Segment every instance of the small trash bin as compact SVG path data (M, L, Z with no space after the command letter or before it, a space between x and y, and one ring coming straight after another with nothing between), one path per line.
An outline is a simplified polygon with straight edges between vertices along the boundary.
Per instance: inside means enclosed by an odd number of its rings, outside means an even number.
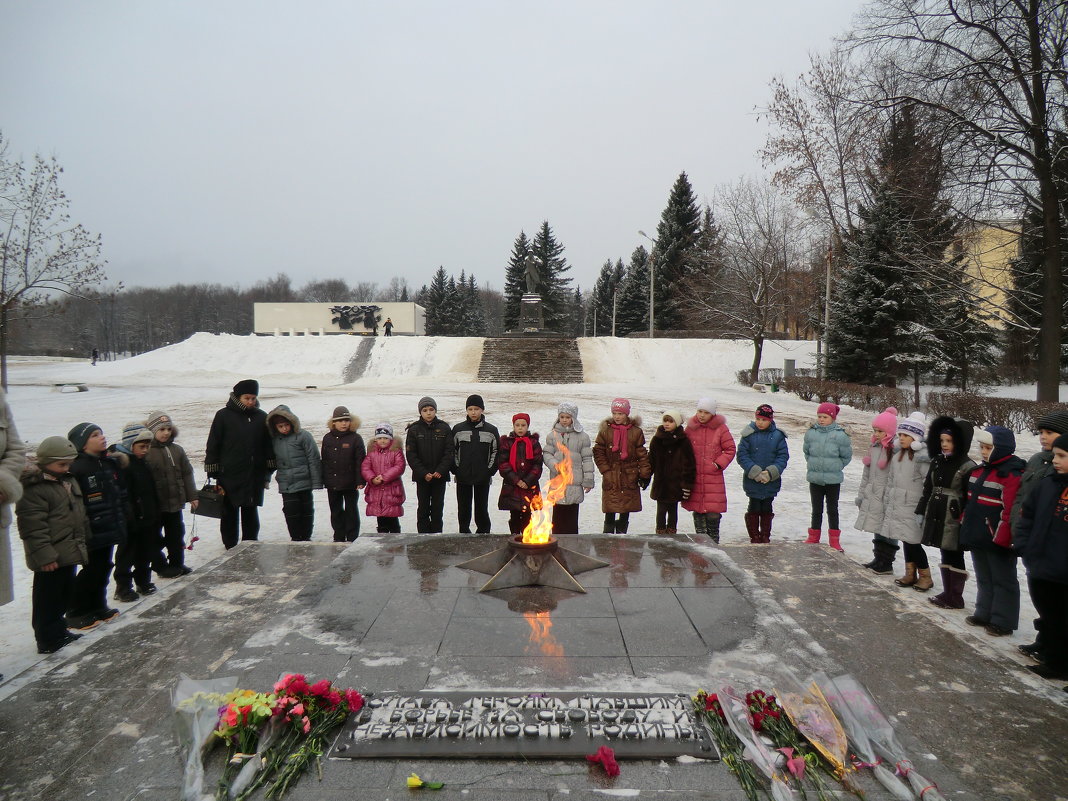
M770 387L770 391L774 393L779 391L779 385L776 383L771 383Z

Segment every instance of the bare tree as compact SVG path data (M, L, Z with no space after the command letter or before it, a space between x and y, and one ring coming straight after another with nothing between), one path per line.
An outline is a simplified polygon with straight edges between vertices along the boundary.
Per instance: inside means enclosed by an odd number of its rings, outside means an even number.
M350 300L350 290L346 282L340 279L323 279L310 281L297 292L298 300L305 302L323 303L336 302L342 302Z
M410 297L411 295L406 278L395 277L391 278L388 287L381 296L380 300L391 302L400 302Z
M78 295L104 278L100 235L92 235L79 224L72 223L68 213L69 201L59 185L62 169L54 158L48 159L35 155L31 166L6 161L0 146L0 233L0 382L6 390L9 326L24 305L39 307L61 295Z
M377 283L372 281L359 281L352 285L350 292L350 299L355 302L365 302L377 300L378 288Z
M753 342L752 380L757 381L765 338L784 325L793 300L791 294L796 282L790 275L804 270L809 258L809 221L769 183L744 179L718 191L712 204L721 236L721 267L717 281L709 281L705 276L696 276L684 294L691 316L710 321L711 326L730 336L743 337Z
M1057 162L1066 156L1057 150L1068 107L1068 5L1061 0L878 0L868 7L862 26L851 38L852 44L883 64L894 85L873 103L891 108L903 104L919 104L937 113L952 146L945 151L955 157L950 166L955 177L969 188L977 203L997 218L1026 207L1035 210L1042 218L1042 320L1038 335L1038 400L1057 401L1059 393L1059 370L1063 308L1064 221L1056 176Z

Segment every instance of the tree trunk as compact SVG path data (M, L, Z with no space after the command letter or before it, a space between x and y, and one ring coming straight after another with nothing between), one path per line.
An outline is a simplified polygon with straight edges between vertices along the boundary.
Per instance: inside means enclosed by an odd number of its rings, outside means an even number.
M920 370L918 366L914 366L913 374L914 380L914 405L917 410L921 409L920 381Z
M1039 178L1043 211L1044 235L1042 267L1044 288L1037 360L1037 401L1059 402L1061 346L1061 335L1063 319L1063 285L1061 240L1062 234L1056 190L1051 174L1046 173L1045 181L1040 173Z
M751 372L751 383L756 383L758 379L764 341L763 336L753 337L754 357Z
M6 304L0 307L0 385L6 394L8 387L7 367L8 343L8 310Z

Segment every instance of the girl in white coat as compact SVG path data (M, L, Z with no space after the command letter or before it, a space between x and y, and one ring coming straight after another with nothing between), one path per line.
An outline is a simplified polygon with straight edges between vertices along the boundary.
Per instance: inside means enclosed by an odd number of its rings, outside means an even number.
M884 517L881 535L903 542L906 565L904 577L894 580L897 585L925 592L933 586L927 556L922 545L923 518L915 512L923 493L923 484L930 466L930 458L925 445L926 420L922 412L916 412L898 422L897 441L890 463L889 475L884 496Z
M562 401L558 408L558 419L544 441L542 449L544 465L549 469L550 484L557 477L560 463L566 458L570 458L572 475L563 497L554 504L552 514L552 527L554 536L579 533L578 521L580 504L594 486L595 469L591 439L579 422L577 404Z
M873 534L873 559L863 566L879 574L891 574L898 546L896 541L883 536L882 529L885 512L883 503L893 450L893 442L898 420L896 407L888 407L872 420L872 433L870 447L863 460L864 464L863 476L856 500L860 511L854 527L859 530Z

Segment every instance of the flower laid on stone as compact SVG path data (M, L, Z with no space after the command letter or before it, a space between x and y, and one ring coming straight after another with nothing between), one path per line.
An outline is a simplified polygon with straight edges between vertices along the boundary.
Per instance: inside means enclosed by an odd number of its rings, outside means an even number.
M410 789L420 789L437 790L441 789L445 786L443 782L425 781L420 778L417 774L413 773L407 777L407 787Z
M620 768L615 758L615 754L613 749L607 746L600 746L595 754L586 755L587 761L591 763L598 763L602 765L606 773L610 777L614 777L620 775Z

